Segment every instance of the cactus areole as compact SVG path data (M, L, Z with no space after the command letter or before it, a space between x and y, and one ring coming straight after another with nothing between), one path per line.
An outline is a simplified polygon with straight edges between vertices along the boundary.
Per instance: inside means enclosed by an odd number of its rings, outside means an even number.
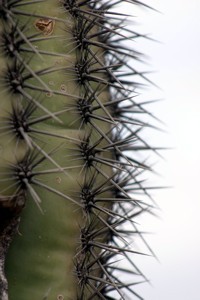
M134 247L134 240L137 236L145 242L142 234L137 228L136 218L144 212L151 210L152 204L144 200L144 196L149 196L141 175L149 170L143 155L137 155L144 150L153 150L141 136L141 130L148 125L142 116L149 113L138 100L136 92L145 75L135 69L134 62L140 61L140 53L134 50L135 39L141 36L135 32L126 15L120 12L120 6L129 3L134 11L136 5L144 5L140 1L128 0L0 0L0 7L0 254L0 300L63 300L116 299L144 299L136 292L135 285L147 279L133 261L137 255L146 255Z

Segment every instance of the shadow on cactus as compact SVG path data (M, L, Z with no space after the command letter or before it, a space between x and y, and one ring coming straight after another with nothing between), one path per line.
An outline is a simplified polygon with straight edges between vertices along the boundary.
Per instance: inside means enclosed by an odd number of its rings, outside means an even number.
M92 0L49 0L27 1L1 0L0 5L0 85L1 89L0 116L1 155L0 164L0 296L2 300L53 300L77 299L81 300L98 299L144 299L135 291L135 285L147 280L134 261L135 256L153 254L143 238L143 233L138 230L135 222L136 218L145 212L151 212L154 205L143 180L143 173L152 169L145 163L145 157L139 158L138 154L144 150L157 151L142 138L141 131L150 125L144 121L143 115L151 115L135 97L142 80L147 80L143 74L134 69L134 62L140 60L141 54L134 50L134 40L141 36L133 30L126 21L129 17L116 10L118 4L132 3L133 10L136 5L145 5L138 1ZM137 236L143 240L148 251L144 253L135 249L132 242Z

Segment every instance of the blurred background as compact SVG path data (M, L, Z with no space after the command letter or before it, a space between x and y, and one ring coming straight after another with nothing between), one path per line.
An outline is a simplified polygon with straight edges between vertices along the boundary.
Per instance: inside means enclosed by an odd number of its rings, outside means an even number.
M149 106L150 110L166 124L161 126L166 132L153 132L147 137L152 145L173 147L172 150L162 151L164 160L158 158L154 168L161 175L152 177L152 185L174 186L170 188L151 192L160 208L159 219L145 215L140 221L140 229L152 232L145 238L158 257L159 263L155 258L143 257L137 257L137 263L147 277L151 280L151 284L146 283L138 286L136 290L147 300L200 300L200 294L200 169L200 16L200 0L147 0L143 1L160 12L137 7L133 13L135 17L134 20L137 24L136 29L141 33L146 33L159 42L153 42L143 39L137 40L138 49L146 55L145 60L148 64L143 68L153 72L147 76L160 87L160 89L152 87L145 91L142 97L146 100L159 99L164 99ZM124 11L130 11L128 7L124 7Z

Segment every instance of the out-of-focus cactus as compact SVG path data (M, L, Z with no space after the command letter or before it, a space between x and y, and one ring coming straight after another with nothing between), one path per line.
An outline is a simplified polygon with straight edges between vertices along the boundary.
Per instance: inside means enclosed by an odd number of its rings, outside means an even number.
M0 148L1 154L0 163L0 300L9 300L118 299L143 299L135 292L134 285L139 281L138 277L145 278L134 262L135 255L142 254L129 245L130 237L139 236L143 239L135 224L135 217L150 209L150 204L136 197L135 191L139 191L148 196L148 193L139 176L148 168L138 157L138 151L153 150L140 136L140 131L147 125L140 116L149 113L135 99L138 75L145 80L144 74L136 71L134 64L141 54L133 50L134 40L141 35L125 25L126 16L116 11L115 6L128 2L134 5L144 5L138 1L92 0L38 0L34 1L22 0L0 0L0 7ZM118 263L122 259L127 262Z

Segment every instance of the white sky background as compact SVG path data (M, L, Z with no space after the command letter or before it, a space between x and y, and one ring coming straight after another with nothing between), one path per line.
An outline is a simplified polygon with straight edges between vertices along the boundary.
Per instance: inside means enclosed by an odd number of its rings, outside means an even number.
M200 162L200 0L146 0L145 2L162 12L161 14L142 9L134 11L135 19L141 24L135 29L145 33L151 33L152 37L160 41L161 44L138 40L139 49L148 56L147 60L150 64L147 69L157 71L149 76L163 90L150 89L146 95L150 99L163 97L164 101L152 105L151 110L167 124L166 128L169 133L151 137L152 143L156 145L168 145L176 149L162 152L167 161L160 161L155 168L163 175L156 184L160 181L165 185L174 185L173 189L163 190L155 193L155 199L162 211L160 212L161 220L156 219L145 216L141 221L145 230L152 231L156 234L148 236L148 241L160 260L159 264L155 259L142 257L138 258L138 264L147 277L151 279L152 285L144 284L137 288L145 300L200 300L200 294Z

